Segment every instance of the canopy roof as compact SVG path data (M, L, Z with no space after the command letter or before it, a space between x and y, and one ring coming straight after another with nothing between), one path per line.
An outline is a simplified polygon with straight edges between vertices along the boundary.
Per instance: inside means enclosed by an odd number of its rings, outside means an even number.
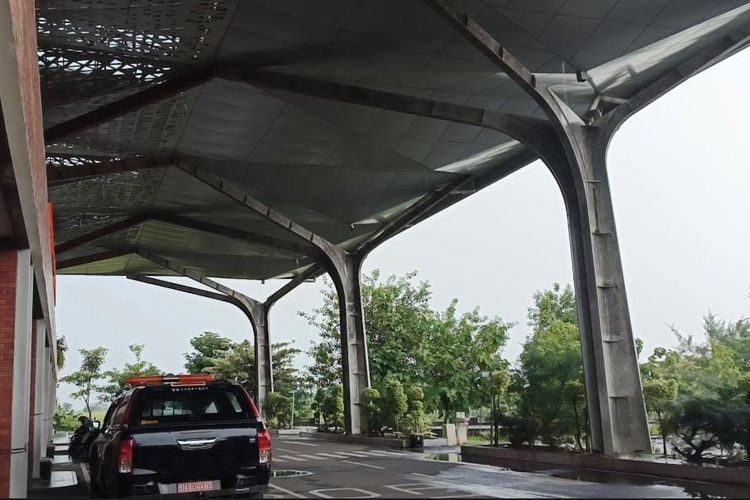
M512 138L487 128L398 111L382 101L394 93L502 113L522 119L545 117L538 105L426 2L395 0L150 0L37 0L39 57L50 182L60 273L105 275L174 274L137 254L138 250L152 252L209 276L256 279L295 276L310 268L315 258L295 235L185 172L180 166L198 167L242 187L250 196L347 251L380 242L534 160L536 155ZM600 102L621 103L708 47L750 25L750 0L467 0L459 3L469 15L583 118ZM361 103L312 90L320 80L357 86ZM229 67L268 70L261 77L213 70Z

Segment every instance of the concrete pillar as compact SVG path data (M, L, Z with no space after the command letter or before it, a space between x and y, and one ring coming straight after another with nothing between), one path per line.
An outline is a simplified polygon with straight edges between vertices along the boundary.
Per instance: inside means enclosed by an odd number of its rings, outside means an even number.
M564 197L568 218L581 337L585 379L593 451L612 455L632 455L651 451L651 447L636 351L630 318L606 166L606 154L611 132L590 127L581 127L571 132L574 143L570 148L577 152L576 159L549 165L555 175Z
M46 454L46 442L44 438L47 434L44 424L44 414L47 397L45 390L47 370L46 367L47 363L45 359L46 329L44 320L36 320L36 327L35 352L31 354L35 357L34 391L34 404L32 412L32 419L33 431L31 471L33 478L40 478L40 458Z
M265 401L269 393L274 391L273 384L272 361L269 328L269 320L270 304L266 304L254 302L246 306L248 310L247 314L251 321L254 331L254 346L256 377L255 402L264 419L265 417Z
M30 391L32 343L32 310L33 274L29 250L8 250L0 252L0 410L0 492L0 496L25 497L27 488L29 436Z
M361 273L362 257L356 255L344 254L343 259L344 263L332 276L336 285L339 301L341 333L342 363L342 375L344 391L345 432L352 435L367 433L366 407L361 400L362 392L370 386L370 377L360 278Z

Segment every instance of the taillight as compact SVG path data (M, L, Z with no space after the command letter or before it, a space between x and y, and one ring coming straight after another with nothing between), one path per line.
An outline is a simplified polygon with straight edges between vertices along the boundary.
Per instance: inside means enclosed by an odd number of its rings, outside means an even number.
M263 429L258 431L257 437L257 441L259 453L259 463L264 464L271 463L271 442L270 435L267 430Z
M121 441L119 450L118 461L118 471L121 473L132 473L133 469L133 444L134 446L133 438L129 438Z

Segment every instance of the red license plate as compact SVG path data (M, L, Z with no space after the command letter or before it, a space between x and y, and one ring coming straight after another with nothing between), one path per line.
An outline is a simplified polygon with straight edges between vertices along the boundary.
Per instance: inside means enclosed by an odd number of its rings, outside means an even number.
M177 493L190 493L197 492L210 491L214 490L214 481L198 481L194 482L177 483Z

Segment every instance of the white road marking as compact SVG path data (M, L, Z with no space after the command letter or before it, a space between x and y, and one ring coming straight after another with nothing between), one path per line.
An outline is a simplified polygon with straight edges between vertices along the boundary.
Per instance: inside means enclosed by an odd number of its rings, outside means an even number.
M287 495L289 495L295 498L307 498L303 495L301 495L289 490L274 484L269 484L269 487L279 491Z
M498 498L549 498L553 495L537 494L532 494L527 491L493 485L491 488L491 493L482 493L481 496L490 496ZM425 483L434 485L440 488L458 491L465 491L462 486L445 481L436 481L435 477L419 473L412 473L409 475L426 478ZM471 497L480 495L479 493L473 494L468 494L459 496L467 496ZM458 495L450 495L444 498L452 498ZM555 497L562 498L569 498L559 495L555 495Z
M272 451L279 451L287 453L297 453L297 451L296 450L292 450L283 448L278 447L280 448L272 448Z
M359 458L369 458L368 455L365 455L361 453L351 452L334 452L337 454L342 455Z
M273 462L278 462L283 463L289 461L282 458L277 457L279 456L273 456L272 459Z
M288 455L282 455L277 458L280 458L284 460L290 460L298 462L302 462L306 460L304 459L303 459L295 457Z
M357 452L379 457L382 457L389 456L388 453L382 451L370 450L358 450Z
M318 444L312 443L308 443L300 441L294 440L286 440L284 441L280 441L286 444L291 444L303 446L314 447L320 446Z
M342 460L342 462L344 462L360 466L377 469L382 470L386 469L384 468L386 467L377 466L375 465L362 463L349 460Z
M449 495L441 496L435 496L435 493L428 494L429 498L457 498L474 497L479 495L469 493L461 494L457 494L454 492L465 493L455 488L439 486L433 486L426 483L405 483L407 484L388 485L384 485L385 488L393 489L393 490L418 496L422 496L424 491L433 490L444 490Z
M308 493L322 498L350 498L354 499L359 498L376 498L381 496L380 494L373 492L361 489L355 488L335 488L331 489L325 489L313 490ZM363 496L355 496L348 494L344 496L331 496L322 492L333 492L336 491L350 491L362 493L365 495Z
M316 455L321 456L332 458L340 459L344 457L330 453L326 453L318 452L320 453L316 453Z
M309 460L328 460L328 458L313 455L301 454L297 454L297 456L308 459Z

